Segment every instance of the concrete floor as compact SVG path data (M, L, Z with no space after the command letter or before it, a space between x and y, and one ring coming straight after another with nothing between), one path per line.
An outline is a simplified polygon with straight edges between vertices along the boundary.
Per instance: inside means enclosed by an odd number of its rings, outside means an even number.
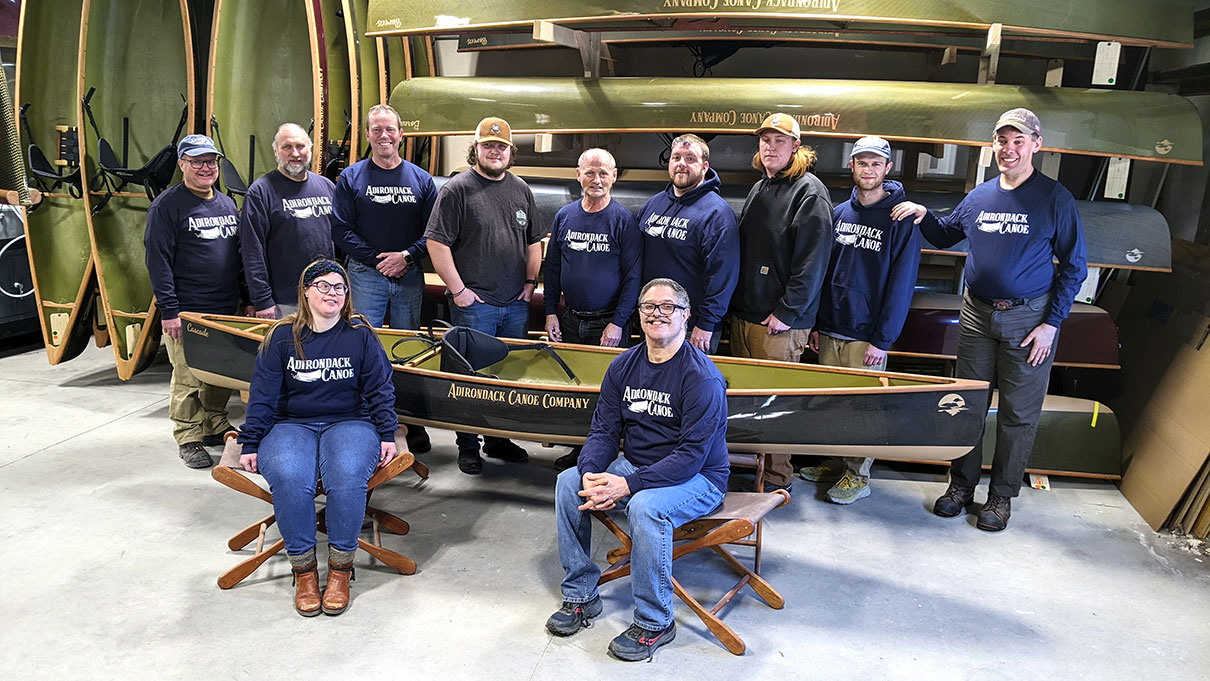
M117 380L108 347L52 368L40 348L0 359L5 418L0 421L0 583L6 584L0 643L0 678L216 678L337 678L537 679L610 678L629 672L652 678L980 679L1210 679L1210 560L1152 532L1112 484L1053 480L1053 491L1024 490L1007 533L978 532L970 515L945 521L927 512L945 482L933 472L905 473L876 466L874 495L846 509L821 501L822 490L799 480L792 505L775 512L768 523L765 575L787 598L784 611L772 611L749 592L729 605L724 619L746 640L748 654L736 658L719 645L685 606L677 607L678 637L647 666L627 666L604 655L607 643L629 623L629 590L624 580L602 587L607 610L594 627L568 639L552 639L542 625L561 600L552 511L553 459L567 450L530 445L530 465L488 461L484 475L473 479L457 472L452 434L433 430L434 450L421 458L433 469L427 483L407 473L375 494L375 503L406 518L414 528L408 537L385 536L385 544L419 561L418 574L400 577L359 553L353 605L342 617L305 619L293 614L287 562L277 557L232 591L217 589L215 577L250 553L226 550L228 536L268 512L265 504L222 487L205 472L186 469L177 458L167 416L168 365L162 361L127 384ZM721 562L701 554L678 563L678 577L696 594L717 596L725 588ZM242 419L242 407L233 399L232 420ZM602 540L599 555L615 544Z

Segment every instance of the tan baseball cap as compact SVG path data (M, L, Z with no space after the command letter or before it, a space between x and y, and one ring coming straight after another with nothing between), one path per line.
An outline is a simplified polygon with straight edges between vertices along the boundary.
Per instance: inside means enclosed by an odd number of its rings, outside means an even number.
M475 139L475 143L479 143L491 141L496 141L511 145L512 144L511 133L511 129L508 123L501 118L495 117L488 117L481 120L477 127Z
M754 132L757 136L767 130L774 130L795 139L799 139L801 135L801 131L799 123L794 117L783 113L773 113L766 117L759 128Z
M1031 111L1025 108L1015 108L1003 113L993 128L993 134L1004 127L1012 127L1023 133L1041 136L1042 130L1039 118Z

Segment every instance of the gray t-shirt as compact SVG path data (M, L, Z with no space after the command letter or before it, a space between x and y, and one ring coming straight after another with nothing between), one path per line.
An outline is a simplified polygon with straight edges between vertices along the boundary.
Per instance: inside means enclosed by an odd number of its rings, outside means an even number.
M475 291L486 303L504 307L519 297L526 281L526 246L539 242L549 230L540 222L533 195L524 181L509 172L499 181L488 180L473 170L467 170L453 177L441 187L427 225L424 237L450 247L456 267L465 285Z

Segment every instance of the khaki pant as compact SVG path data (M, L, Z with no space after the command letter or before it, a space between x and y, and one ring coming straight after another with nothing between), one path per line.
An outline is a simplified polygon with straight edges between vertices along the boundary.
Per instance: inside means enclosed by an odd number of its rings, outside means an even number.
M819 333L819 362L824 365L851 368L862 368L882 371L886 369L886 359L874 366L865 366L863 357L869 345L866 341L845 340ZM851 473L864 479L868 479L874 458L842 457L840 459Z
M173 369L170 386L169 416L173 422L173 435L178 445L201 441L204 436L222 434L231 428L227 415L227 405L232 389L218 387L199 382L186 363L182 343L165 334L163 338Z
M798 362L807 344L810 329L793 329L770 335L767 327L732 316L730 324L732 355L739 357L794 362ZM769 454L767 458L766 479L771 485L785 486L790 483L793 473L789 454Z

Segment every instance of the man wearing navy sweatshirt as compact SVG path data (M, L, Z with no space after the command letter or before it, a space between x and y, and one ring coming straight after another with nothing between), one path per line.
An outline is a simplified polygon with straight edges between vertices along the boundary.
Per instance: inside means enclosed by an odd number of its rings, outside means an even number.
M705 352L716 352L719 340L722 322L738 280L739 270L739 241L734 212L719 193L720 181L716 172L709 166L709 148L705 141L695 135L685 133L672 141L668 168L670 181L665 190L648 200L640 214L639 225L643 233L643 256L642 279L645 283L655 278L669 278L683 285L694 304L689 321L690 343Z
M344 169L338 178L334 192L334 209L331 221L332 240L347 256L347 266L354 309L376 327L381 327L388 318L392 329L419 329L424 282L423 260L428 254L424 230L435 202L437 192L431 174L400 157L401 119L392 106L381 104L371 107L366 117L366 135L371 147L371 156ZM414 453L425 453L431 450L430 438L423 426L409 426L406 435L409 450Z
M297 310L297 280L305 267L314 260L334 256L329 217L332 213L334 185L327 178L309 171L313 144L306 131L297 124L285 123L279 127L273 141L273 150L279 167L254 181L245 197L240 221L239 240L242 260L251 300L257 317L269 319L281 318Z
M239 220L236 204L230 197L214 190L221 155L210 138L203 135L188 135L178 143L178 155L183 181L160 194L148 208L145 238L145 260L162 325L164 341L172 367L169 412L180 457L189 468L207 468L214 464L204 445L221 445L221 435L230 429L226 407L231 391L197 381L186 363L181 339L182 327L178 313L182 310L206 313L233 314L240 304L240 258L237 235Z
M855 185L851 198L834 209L835 236L815 328L808 340L824 365L886 370L887 350L900 334L910 306L920 258L920 240L912 222L891 220L891 209L906 199L902 184L885 178L893 167L889 142L879 137L863 137L854 144L849 161ZM834 503L849 504L870 494L869 476L873 458L852 457L828 460L819 466L804 468L799 475L808 480L834 483L826 495Z
M1018 495L1035 436L1060 324L1067 316L1087 272L1085 243L1074 199L1066 187L1034 170L1032 159L1042 146L1041 124L1035 113L1021 107L1004 113L994 127L992 147L1000 175L976 187L949 216L939 219L924 207L910 202L893 207L891 215L896 221L913 216L930 242L943 248L967 238L970 247L964 270L967 287L960 315L957 376L988 381L1000 391L995 450L987 501L979 512L977 528L988 531L1005 530L1011 513L1011 499ZM981 471L982 442L951 466L949 488L934 504L934 514L953 518L972 502Z
M685 340L691 302L684 288L670 279L655 279L643 286L638 307L645 343L627 350L612 361L603 379L591 429L576 468L563 471L556 482L556 515L559 553L565 576L561 585L563 606L548 619L546 629L557 636L569 636L588 626L604 609L596 587L601 571L591 557L591 512L624 507L633 541L631 557L634 608L632 624L609 644L609 652L626 661L649 659L656 649L675 638L672 604L672 532L677 526L710 512L722 502L730 470L726 446L726 401L724 379L707 355Z

